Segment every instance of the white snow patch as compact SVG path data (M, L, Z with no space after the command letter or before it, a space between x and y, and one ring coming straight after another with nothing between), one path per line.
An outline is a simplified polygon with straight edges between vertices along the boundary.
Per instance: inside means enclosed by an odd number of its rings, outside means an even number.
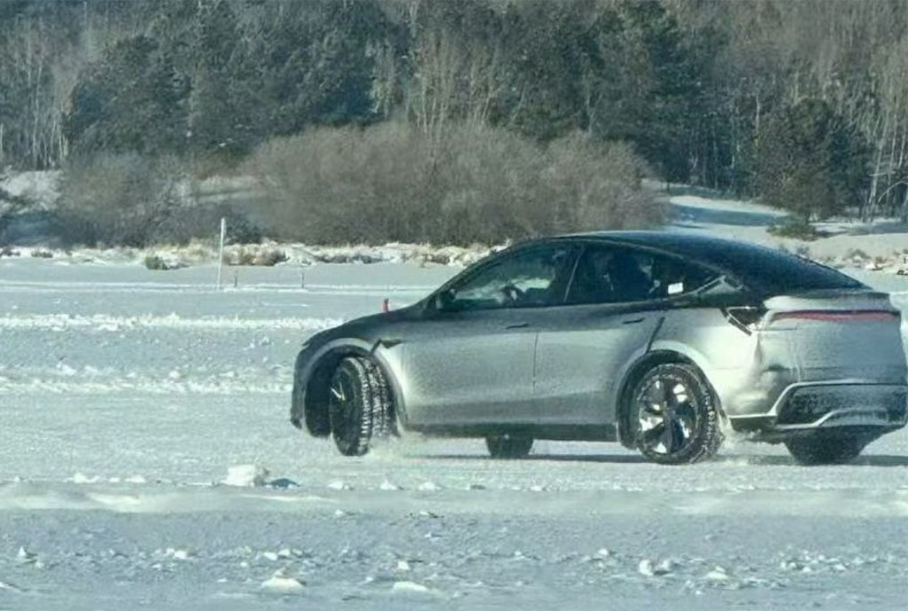
M270 578L261 583L260 590L276 594L300 594L304 592L306 583L294 576L288 576L281 571L277 571Z
M24 546L20 546L16 558L17 562L21 564L34 564L37 560L37 554L27 551Z
M221 483L228 486L247 487L260 487L266 484L270 472L265 468L257 465L249 464L244 465L238 465L229 467L227 476Z
M88 476L84 474L76 472L70 479L73 483L78 484L93 484L98 483L103 481L103 478L99 476Z
M431 594L432 590L427 586L411 581L395 581L392 586L392 592L399 594Z
M705 575L705 579L712 581L725 582L730 580L731 578L723 567L719 566L716 566Z
M349 491L353 490L353 486L348 483L341 480L334 480L329 483L327 487L332 490L339 491Z
M191 551L187 549L181 549L170 547L163 551L163 556L170 558L174 560L183 561L188 561L193 555Z
M17 586L7 582L0 580L0 590L5 590L15 592L22 592L23 590Z

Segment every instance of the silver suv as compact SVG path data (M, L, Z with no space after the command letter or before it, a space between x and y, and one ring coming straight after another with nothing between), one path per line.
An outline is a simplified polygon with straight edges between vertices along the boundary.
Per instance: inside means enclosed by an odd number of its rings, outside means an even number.
M870 441L906 425L906 360L900 332L900 313L883 294L833 269L772 249L697 235L662 232L610 232L543 239L516 245L468 268L422 301L404 309L358 319L310 337L296 359L290 422L316 436L332 436L343 455L363 455L374 438L395 433L400 427L433 435L485 438L492 456L512 459L529 454L534 439L618 441L660 464L690 463L712 456L721 445L724 427L750 432L754 439L784 444L802 464L842 462L855 458Z

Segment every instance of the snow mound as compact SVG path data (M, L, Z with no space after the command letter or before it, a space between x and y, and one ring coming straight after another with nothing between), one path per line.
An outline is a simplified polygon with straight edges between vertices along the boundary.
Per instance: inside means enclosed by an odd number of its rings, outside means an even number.
M296 577L284 575L283 571L278 571L260 585L260 590L271 593L287 595L288 594L301 594L305 589L305 583Z
M412 581L395 581L392 586L392 592L396 594L417 595L423 595L432 594L433 592L429 587Z
M269 471L263 467L255 465L248 464L246 465L237 465L228 468L228 475L221 483L228 486L243 487L262 487L266 485Z

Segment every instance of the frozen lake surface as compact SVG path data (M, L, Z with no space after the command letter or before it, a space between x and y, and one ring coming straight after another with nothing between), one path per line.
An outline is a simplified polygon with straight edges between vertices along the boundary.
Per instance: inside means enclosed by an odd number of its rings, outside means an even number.
M908 584L908 432L900 431L875 442L852 465L814 468L796 466L783 448L730 439L714 462L679 468L654 466L615 444L539 442L528 461L492 461L479 440L427 440L407 435L358 460L340 457L328 441L314 440L289 426L288 413L293 358L304 338L317 330L378 310L384 297L395 307L414 302L455 272L454 268L393 264L229 269L224 292L214 291L215 269L209 266L166 272L150 272L136 263L66 265L54 260L0 258L0 609L56 610L349 608L671 609L905 609ZM223 485L231 466L258 465L262 487ZM861 279L887 291L908 291L908 279L867 273ZM904 308L908 296L896 293L893 302Z

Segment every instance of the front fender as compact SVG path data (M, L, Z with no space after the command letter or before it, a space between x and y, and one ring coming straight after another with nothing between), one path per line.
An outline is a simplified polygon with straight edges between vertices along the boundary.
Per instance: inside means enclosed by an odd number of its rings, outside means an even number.
M323 387L327 396L327 384L337 362L343 357L358 354L363 356L370 354L373 346L365 340L347 337L334 339L318 345L307 345L299 352L295 361L290 414L290 421L296 428L302 428L304 422L309 433L317 437L326 437L330 432L330 425L327 412L327 397L311 397L309 393L318 392L319 386Z

